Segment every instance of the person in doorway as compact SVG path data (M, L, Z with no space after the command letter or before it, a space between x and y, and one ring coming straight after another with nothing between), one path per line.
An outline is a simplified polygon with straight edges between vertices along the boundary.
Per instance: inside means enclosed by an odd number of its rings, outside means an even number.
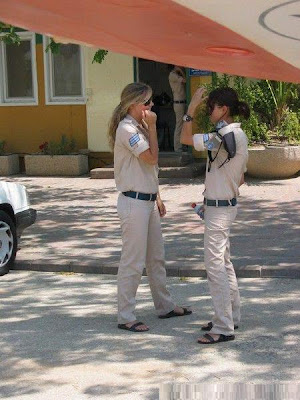
M237 329L240 321L240 296L235 272L230 259L230 245L229 240L230 228L237 215L237 198L239 194L239 187L244 181L244 177L248 156L248 144L247 137L241 128L240 123L234 122L233 117L239 114L249 119L250 113L248 105L244 102L239 101L237 94L233 89L228 87L214 90L209 94L207 101L207 108L211 123L216 124L216 133L192 135L192 122L197 106L205 101L205 88L199 88L193 96L184 119L184 123L181 135L181 142L188 145L192 145L197 151L209 150L206 172L204 198L204 218L205 222L204 245L204 261L214 308L214 317L202 330L211 331L198 339L199 344L212 344L235 339L234 329Z
M135 314L135 298L144 268L146 268L155 308L160 318L168 318L191 314L193 312L185 308L177 306L172 299L166 287L166 275L164 255L164 247L161 229L160 217L166 215L166 208L160 197L158 189L158 149L156 125L156 114L150 110L153 105L152 98L152 90L148 85L141 83L131 83L124 88L121 94L121 101L114 111L111 119L108 133L111 146L114 148L114 172L117 189L120 193L118 199L117 210L121 222L122 240L122 251L117 280L118 284L118 328L136 332L144 332L150 330L147 325L137 320Z
M183 121L182 119L184 115L186 106L186 88L185 90L186 77L185 72L183 67L179 66L170 65L171 70L168 77L170 86L172 90L173 96L173 107L175 114L176 119L176 123L174 133L174 152L180 152L183 150L182 145L180 142L180 137Z

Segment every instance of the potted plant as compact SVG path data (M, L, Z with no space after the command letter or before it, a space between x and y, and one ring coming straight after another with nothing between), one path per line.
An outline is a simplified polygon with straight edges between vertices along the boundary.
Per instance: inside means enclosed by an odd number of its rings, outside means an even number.
M64 135L63 135L60 142L57 143L53 141L42 143L39 147L40 153L25 155L25 169L27 175L42 176L76 176L88 173L88 156L84 154L80 154L75 151L76 145L75 140Z
M249 120L241 120L243 129L248 136L249 144L249 149L248 174L255 177L272 178L286 178L295 175L300 169L300 86L292 83L263 80L249 80L245 78L236 76L232 77L225 75L218 76L214 74L211 84L207 85L208 92L217 87L226 86L231 86L237 91L240 99L248 103L251 111ZM197 120L199 127L207 131L212 128L209 123L209 119L205 114L204 110L200 110Z
M18 174L20 170L19 163L19 158L18 154L14 154L6 153L5 150L5 146L6 144L4 140L0 141L0 176L7 176L11 175Z

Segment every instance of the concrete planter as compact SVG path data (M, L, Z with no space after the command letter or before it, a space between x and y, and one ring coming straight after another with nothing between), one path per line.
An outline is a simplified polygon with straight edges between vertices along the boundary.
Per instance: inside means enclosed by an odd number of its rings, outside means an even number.
M296 174L300 169L300 146L260 146L258 147L249 148L249 158L247 167L249 175L253 177L266 178L289 178Z
M10 155L6 155L0 156L0 176L7 176L17 174L20 172L19 159L19 158L18 154L8 154Z
M32 155L25 155L25 166L26 174L32 176L75 176L82 175L88 173L88 156L80 154L62 155L55 155L53 156L49 155L36 154Z

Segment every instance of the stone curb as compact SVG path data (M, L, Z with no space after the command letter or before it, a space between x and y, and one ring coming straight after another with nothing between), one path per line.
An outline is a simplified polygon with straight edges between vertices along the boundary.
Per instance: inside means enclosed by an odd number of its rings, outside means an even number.
M13 270L33 271L44 272L59 272L80 273L117 275L118 264L102 265L98 265L66 263L64 264L39 262L36 260L32 262L16 261L13 267L10 268ZM236 274L238 278L287 278L300 279L300 263L299 266L287 267L283 267L277 266L273 267L265 266L256 266L236 267ZM172 277L178 277L182 278L187 277L197 277L206 278L206 272L204 266L200 265L196 268L195 266L191 267L174 265L171 263L166 265L167 276ZM146 276L146 271L144 270L142 275Z

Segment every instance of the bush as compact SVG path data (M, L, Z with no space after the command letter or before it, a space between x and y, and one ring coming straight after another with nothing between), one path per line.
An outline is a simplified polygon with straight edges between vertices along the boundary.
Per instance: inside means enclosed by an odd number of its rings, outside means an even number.
M283 141L287 141L290 143L296 143L300 142L299 133L300 115L297 113L300 107L299 85L291 83L262 80L257 80L251 81L243 77L235 76L231 76L224 74L219 76L213 72L212 82L206 86L208 93L213 90L220 87L230 86L236 90L241 101L245 101L250 106L250 118L247 120L241 117L235 118L241 121L243 129L247 135L249 143L268 143L272 140ZM201 131L208 132L213 128L211 124L204 108L201 108L196 118L196 123Z
M66 135L62 135L61 140L61 141L57 143L53 141L49 142L45 142L39 146L39 147L43 154L52 155L66 155L74 153L76 146L76 144L75 139L71 138L69 139Z
M278 135L281 140L287 139L289 143L298 142L300 142L300 115L295 112L291 111L286 111L283 117L283 119L278 128Z

